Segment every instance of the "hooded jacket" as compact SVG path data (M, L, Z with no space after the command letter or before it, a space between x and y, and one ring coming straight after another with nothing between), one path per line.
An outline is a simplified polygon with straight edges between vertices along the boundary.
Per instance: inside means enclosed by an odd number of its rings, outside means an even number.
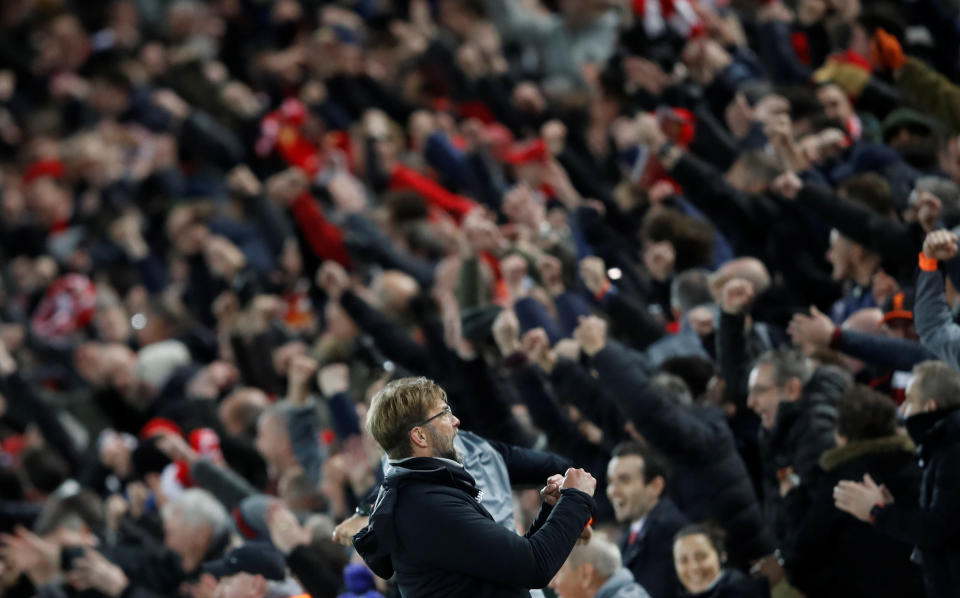
M402 596L419 598L433 596L528 597L528 589L545 587L563 564L593 513L594 505L592 497L576 489L564 489L555 507L544 506L527 535L521 537L496 523L483 505L483 493L460 463L440 458L415 457L392 463L394 468L385 478L368 525L354 537L354 545L367 564L378 576L389 579L394 576Z
M960 501L960 471L956 468L960 457L960 406L914 415L906 420L907 431L916 444L922 476L918 509L900 503L898 497L894 494L895 502L873 509L874 523L877 530L899 540L916 546L923 573L928 598L943 598L956 595L956 590L960 585L960 510L956 507Z

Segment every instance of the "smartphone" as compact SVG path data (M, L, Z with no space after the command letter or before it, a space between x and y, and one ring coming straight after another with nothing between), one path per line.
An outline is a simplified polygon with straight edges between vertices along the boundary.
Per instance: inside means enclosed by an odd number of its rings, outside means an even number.
M82 557L85 553L85 548L82 546L64 546L61 550L61 569L66 572L71 571L74 567L74 563L77 558Z

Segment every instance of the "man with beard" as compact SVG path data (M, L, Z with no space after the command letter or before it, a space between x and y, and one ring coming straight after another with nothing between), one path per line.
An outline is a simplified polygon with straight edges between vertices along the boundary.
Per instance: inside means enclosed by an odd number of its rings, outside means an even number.
M542 492L546 503L524 538L500 526L483 506L483 494L463 466L453 443L460 423L449 408L444 390L426 378L404 378L390 383L373 398L367 419L367 428L387 454L394 469L386 476L368 526L355 536L354 545L371 569L382 578L395 578L403 595L430 596L529 596L527 589L544 587L558 571L591 518L596 481L587 471L569 468L564 476L551 476Z

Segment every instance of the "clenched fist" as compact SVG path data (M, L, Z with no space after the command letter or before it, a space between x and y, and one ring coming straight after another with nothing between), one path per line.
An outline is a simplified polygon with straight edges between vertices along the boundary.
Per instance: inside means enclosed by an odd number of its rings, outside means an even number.
M745 311L755 298L755 294L753 285L750 281L740 278L736 278L727 282L724 286L722 291L723 311L728 314L735 315L741 314Z
M927 235L923 245L923 252L926 257L940 261L950 260L958 254L958 237L953 233L946 230L938 230L932 232Z
M588 472L582 469L569 468L565 474L560 488L561 490L571 488L580 490L592 496L596 487L596 479Z

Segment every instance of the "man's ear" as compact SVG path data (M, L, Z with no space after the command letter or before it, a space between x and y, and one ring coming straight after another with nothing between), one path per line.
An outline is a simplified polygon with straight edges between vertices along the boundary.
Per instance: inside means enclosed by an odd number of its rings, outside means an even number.
M592 563L587 562L582 564L578 567L577 574L579 583L582 588L587 589L591 588L593 585L597 575L596 570Z
M427 438L423 431L421 427L417 426L410 430L408 435L411 442L414 446L421 448L426 448L428 444Z
M792 401L801 398L803 391L803 385L799 378L792 378L787 383L784 388L787 399Z
M665 488L665 479L661 476L657 476L645 485L659 498L662 494Z

